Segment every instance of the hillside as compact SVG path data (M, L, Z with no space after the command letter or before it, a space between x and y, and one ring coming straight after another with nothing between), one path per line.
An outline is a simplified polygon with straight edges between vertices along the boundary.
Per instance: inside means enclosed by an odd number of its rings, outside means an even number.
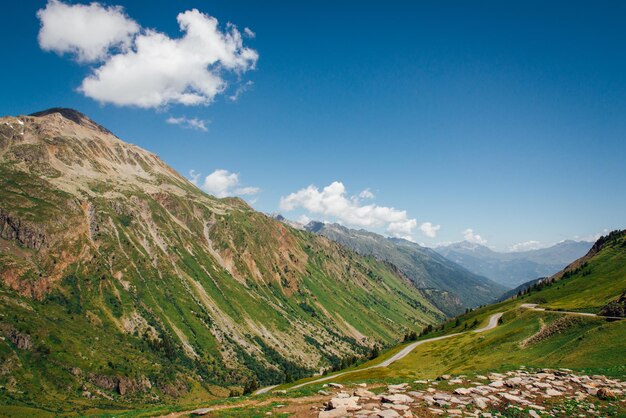
M494 302L506 289L490 280L472 273L459 265L448 260L432 250L402 239L386 238L378 234L363 230L350 229L337 224L328 224L317 222L312 222L305 226L309 231L317 233L354 250L359 254L371 256L395 265L404 274L419 288L425 289L433 303L443 311L452 316L463 312L466 308Z
M529 292L517 298L473 310L432 329L427 328L413 341L399 346L364 364L322 378L306 379L278 387L276 392L228 405L213 405L215 412L212 416L222 416L219 411L232 411L230 416L243 416L269 412L278 413L289 411L300 417L373 416L381 417L420 416L492 416L515 417L626 416L626 370L626 319L618 320L593 315L616 311L617 304L623 308L626 285L626 231L616 231L597 241L589 253Z
M28 116L0 118L0 334L0 404L11 405L12 413L27 413L32 406L54 412L95 408L107 409L152 404L195 402L306 376L325 368L345 366L399 340L405 333L442 320L444 316L405 277L371 257L362 257L319 235L296 230L253 210L239 198L219 199L206 195L153 154L121 140L79 112L68 109L53 109Z
M509 288L514 288L526 282L542 277L548 277L558 272L570 263L586 254L591 247L592 243L584 241L579 242L568 240L549 247L535 250L516 252L496 252L483 245L472 243L466 241L435 248L437 252L457 263L476 274L481 275Z
M563 367L587 373L595 372L618 376L626 376L623 360L626 355L626 321L608 321L600 317L564 313L568 311L602 315L604 306L620 300L626 289L626 230L614 232L596 242L589 253L549 279L541 286L516 298L474 310L449 321L420 338L427 338L451 334L482 326L493 313L504 312L500 326L480 336L470 333L418 347L403 359L385 368L370 372L354 373L349 380L400 377L405 379L434 377L446 373L482 373L511 370L522 365L529 367ZM542 310L527 308L528 304L538 304Z

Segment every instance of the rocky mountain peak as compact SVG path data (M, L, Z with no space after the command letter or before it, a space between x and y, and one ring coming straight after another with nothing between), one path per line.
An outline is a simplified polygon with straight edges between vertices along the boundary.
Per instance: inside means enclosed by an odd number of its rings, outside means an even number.
M110 131L92 120L83 113L71 108L54 107L49 109L33 113L28 116L35 117L43 117L54 114L58 114L64 118L82 126L94 129L107 134L112 134Z

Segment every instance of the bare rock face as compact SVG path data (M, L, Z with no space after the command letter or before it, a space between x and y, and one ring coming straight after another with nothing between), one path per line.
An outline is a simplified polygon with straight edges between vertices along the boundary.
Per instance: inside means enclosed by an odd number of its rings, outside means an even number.
M0 209L0 237L9 240L15 240L22 246L31 249L38 250L44 246L46 242L46 234L38 228L26 222L2 209Z

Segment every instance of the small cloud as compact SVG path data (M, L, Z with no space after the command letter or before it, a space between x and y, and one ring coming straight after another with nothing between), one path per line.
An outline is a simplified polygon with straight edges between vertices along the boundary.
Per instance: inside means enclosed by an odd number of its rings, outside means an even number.
M534 240L531 240L523 242L517 243L509 247L509 251L512 252L518 252L529 251L547 247L545 245L538 241Z
M376 196L369 190L371 189L367 188L359 193L359 198L364 199L372 199Z
M244 35L249 38L254 38L256 37L256 33L251 30L250 28L246 27L244 29Z
M200 177L201 174L192 169L189 174L191 182L204 191L210 194L220 198L231 196L248 196L258 194L262 190L258 187L252 187L248 186L244 187L240 186L239 174L230 172L222 169L218 169L205 177L202 183L199 183Z
M434 225L430 222L425 222L420 225L420 229L424 235L430 238L435 238L437 234L441 227L440 225Z
M250 80L245 83L239 86L232 95L228 96L229 100L233 101L233 102L237 101L240 96L245 92L251 89L254 84L254 82Z
M482 238L481 236L475 233L474 233L473 229L469 228L463 232L464 239L469 242L484 245L487 243L487 240Z
M306 225L310 222L311 222L311 217L310 219L307 215L303 214L297 218L297 222L301 224Z
M194 118L188 118L184 117L170 117L166 119L166 123L181 126L181 128L198 130L206 132L209 130L206 125L207 121Z

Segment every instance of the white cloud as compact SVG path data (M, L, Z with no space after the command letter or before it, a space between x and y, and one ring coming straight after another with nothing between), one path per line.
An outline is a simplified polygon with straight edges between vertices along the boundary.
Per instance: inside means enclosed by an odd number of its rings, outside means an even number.
M203 120L195 118L188 118L184 117L170 117L166 119L166 123L171 124L178 125L186 129L191 129L204 131L204 132L208 131L206 124L207 122Z
M359 193L359 198L364 199L372 199L375 197L373 193L371 192L369 188L367 188Z
M247 81L247 82L239 86L232 95L228 96L229 100L233 101L233 102L237 101L240 96L245 92L251 89L255 82L251 81Z
M194 170L191 170L189 174L191 182L206 192L220 198L231 196L236 196L253 195L260 192L260 188L247 186L243 187L240 186L239 175L238 173L233 173L222 169L218 169L205 177L202 183L200 185L200 174Z
M520 252L534 250L547 247L545 245L538 241L534 240L530 240L528 241L522 242L514 244L513 245L509 247L509 251L512 252Z
M420 225L420 229L424 235L430 238L435 238L437 234L441 227L440 225L434 225L430 222L425 222Z
M466 241L478 244L485 245L487 242L487 240L482 238L481 236L475 233L474 233L473 229L469 228L463 232L464 239L466 240Z
M38 10L37 15L41 23L38 39L40 47L47 51L53 51L59 54L69 53L75 55L77 60L81 62L92 62L106 59L111 49L116 48L126 51L130 45L133 37L140 29L139 25L125 14L122 6L104 6L97 3L86 5L79 4L73 5L63 3L57 0L49 0L45 8Z
M297 222L303 225L307 225L310 221L311 223L311 218L304 214L303 214L297 218Z
M62 52L74 52L81 61L102 61L82 83L79 89L83 94L100 102L124 106L135 106L145 108L163 107L169 104L206 105L212 102L218 94L223 93L228 85L223 74L230 72L239 75L254 68L258 59L258 53L254 50L243 46L243 37L235 26L228 23L222 32L215 18L193 9L179 14L177 20L183 36L179 38L171 38L167 35L151 29L140 29L136 23L125 16L119 7L105 7L93 2L90 6L65 4L56 0L50 0L46 8L37 12L43 24L40 33L40 44L42 48ZM65 16L83 13L90 22L107 21L101 16L117 16L118 22L124 29L110 30L101 36L93 37L94 28L84 24L77 24L71 31L63 28L68 25ZM63 9L64 13L46 13L49 7Z
M349 196L343 183L336 181L320 190L317 186L311 185L280 199L280 210L289 211L302 208L313 214L336 218L339 222L354 226L369 228L375 228L386 227L386 231L391 235L413 241L413 231L417 226L417 220L408 217L406 211L374 204L363 204L359 199L369 199L375 196L367 189L363 191L357 196Z
M244 35L249 38L254 38L256 37L256 33L249 28L247 27L245 27L244 30Z

